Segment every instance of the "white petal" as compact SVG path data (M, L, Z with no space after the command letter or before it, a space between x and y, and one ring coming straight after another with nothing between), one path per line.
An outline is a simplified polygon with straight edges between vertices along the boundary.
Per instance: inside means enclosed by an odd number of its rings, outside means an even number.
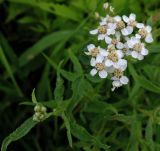
M108 56L108 52L104 49L101 49L100 52L101 55L104 56Z
M98 29L94 29L96 30L91 30L89 33L93 35L96 35L98 33Z
M107 24L106 21L101 21L100 24L100 26L103 26Z
M110 37L106 36L105 38L105 42L108 44L111 44L112 40Z
M137 22L136 27L140 29L143 28L144 28L144 24L142 23L138 23Z
M118 50L119 49L123 49L124 47L123 43L119 42L118 42L116 46Z
M108 29L107 32L108 35L114 35L115 34L115 30L113 29Z
M112 84L114 87L120 87L121 85L120 81L113 81Z
M105 62L105 64L108 68L109 67L113 65L113 62L112 61L107 59Z
M95 45L93 44L89 44L87 47L88 50L90 51L95 48Z
M125 28L121 30L122 34L122 35L127 36L129 34L127 29Z
M124 59L120 59L119 61L119 65L122 66L127 66L127 61Z
M138 58L138 54L139 56L138 52L134 51L132 51L131 54L133 58Z
M107 67L106 70L108 73L113 73L115 69L114 68L113 66L109 66L111 67Z
M129 18L127 16L123 15L122 17L124 21L124 22L128 23L129 22Z
M96 59L95 58L91 58L90 63L91 66L95 66L96 64Z
M143 48L141 52L142 55L148 55L148 50L144 48Z
M135 37L138 39L141 39L141 35L138 34L137 33Z
M96 61L96 62L101 63L103 62L104 58L105 57L99 54L98 56L97 54Z
M124 55L122 51L121 50L117 50L116 52L118 56L118 58L122 58Z
M119 41L120 41L121 35L121 34L118 30L115 34L116 39Z
M83 52L87 55L91 55L91 53L89 52Z
M136 15L132 13L131 13L129 17L129 19L134 20L136 19Z
M106 78L108 74L107 71L103 70L101 71L99 71L99 76L102 78Z
M120 16L116 16L115 15L114 20L118 22L121 21L121 17Z
M150 34L148 34L145 39L146 42L148 43L152 43L153 41L152 35Z
M150 26L146 26L147 33L148 31L150 33L152 29L152 27Z
M137 60L143 60L144 58L144 56L140 54L139 54L137 58L139 59Z
M115 29L117 28L117 24L116 23L112 23L111 28L112 29L116 30Z
M98 36L98 40L104 40L105 36L104 34L99 34Z
M129 40L128 39L127 44L129 48L133 48L134 44L135 43L131 40Z
M97 70L96 69L92 69L90 72L90 73L93 77L97 72Z
M125 85L126 84L128 84L129 80L126 76L123 76L120 78L120 82Z
M133 27L131 26L127 26L126 28L128 32L128 36L129 35L133 32Z
M112 78L111 76L111 80L115 81L119 81L119 77L118 79L116 76L113 76Z

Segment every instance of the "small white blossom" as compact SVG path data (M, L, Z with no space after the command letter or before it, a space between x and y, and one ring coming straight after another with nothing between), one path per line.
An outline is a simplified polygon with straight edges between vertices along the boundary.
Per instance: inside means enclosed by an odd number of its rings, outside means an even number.
M106 56L105 63L106 67L110 67L113 66L115 68L126 68L127 66L127 62L124 58L123 60L122 58L124 55L122 51L120 50L114 50L110 52L109 53L107 57Z
M111 79L113 80L112 85L113 86L112 91L116 90L114 89L120 87L123 85L124 85L128 84L129 80L128 77L124 76L124 72L123 74L124 70L120 69L115 69L114 71L114 75Z
M106 25L108 25L108 23L114 23L114 18L108 15L105 16L107 17L102 18L100 22L100 24L101 26Z
M139 38L144 38L145 40L145 42L150 43L154 42L153 41L153 38L151 33L152 29L152 27L150 26L144 26L144 24L141 24L140 26L140 23L138 27L140 28L138 32L138 34L136 34L136 37Z
M115 45L117 49L123 49L124 47L123 43L121 42L120 41L120 33L118 32L115 33L115 38L111 38L108 36L105 37L105 42L110 45L111 44Z
M90 31L90 34L95 35L99 34L98 35L98 40L104 40L106 36L110 35L114 35L115 34L116 24L114 23L109 23L106 25L100 26L96 29Z
M138 39L135 37L131 37L131 39L127 41L127 43L130 49L131 48L132 48L131 55L132 57L138 59L139 60L143 60L144 58L144 56L148 55L148 51L145 47L144 43L141 43L140 39Z
M128 24L127 25L126 30L127 28L130 29L130 33L129 33L130 35L133 31L134 27L139 27L140 25L141 24L137 23L136 19L136 15L132 13L128 16L130 17L128 17L124 15L122 17L124 22Z
M112 77L113 82L112 83L113 86L112 91L116 90L114 89L117 88L118 88L122 86L123 85L129 84L127 83L129 82L128 77L124 76L123 76L120 78Z
M103 64L103 59L105 58L102 57L98 57L96 58L92 58L90 62L91 66L94 67L90 72L91 75L93 76L97 74L97 72L100 77L101 78L106 78L108 74L104 63Z
M93 57L97 57L98 55L103 56L107 56L108 54L108 52L104 49L100 48L100 46L97 47L93 44L89 44L87 47L88 51L84 53L87 55L89 55Z
M122 35L126 36L130 35L133 31L132 27L128 26L126 27L125 23L123 22L121 17L119 16L115 16L114 19L117 25L117 29L120 30L121 30L122 34Z

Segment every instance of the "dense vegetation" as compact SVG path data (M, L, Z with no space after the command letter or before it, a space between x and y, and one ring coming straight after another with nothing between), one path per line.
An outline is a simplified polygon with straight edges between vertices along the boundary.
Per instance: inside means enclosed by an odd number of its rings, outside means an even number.
M106 79L101 79L97 76L93 77L88 73L91 69L89 63L89 59L84 53L87 45L91 42L98 42L95 38L89 35L89 30L94 29L98 23L95 18L95 11L103 15L105 11L101 9L105 0L0 0L0 28L0 97L0 142L4 141L1 151L5 151L8 145L7 151L15 151L19 150L28 151L94 151L160 151L160 48L160 4L159 0L111 0L109 1L114 8L115 14L124 15L128 15L133 12L137 15L137 20L153 27L152 33L154 38L154 42L148 46L149 54L143 61L131 60L126 73L130 80L129 84L118 89L113 92L111 90L112 84L110 80ZM32 119L35 104L47 107L46 121L41 122L34 122ZM11 141L17 141L12 143L8 146Z

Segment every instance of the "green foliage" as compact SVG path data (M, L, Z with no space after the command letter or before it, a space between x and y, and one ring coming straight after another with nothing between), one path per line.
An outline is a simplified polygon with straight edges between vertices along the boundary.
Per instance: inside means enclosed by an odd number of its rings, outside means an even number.
M160 46L159 42L160 34L160 25L159 0L112 0L108 1L115 7L115 13L127 15L132 12L136 14L138 21L145 22L153 26L154 43L148 47L150 53L143 62L135 61L131 61L128 67L127 75L130 79L129 85L125 86L113 92L110 91L112 85L108 79L103 80L89 75L90 70L89 63L89 58L84 55L87 44L94 40L89 36L89 30L94 29L97 25L97 21L94 17L94 11L102 12L102 7L104 0L12 0L0 1L1 14L0 15L0 25L1 29L0 38L0 93L1 97L0 108L0 128L1 132L0 139L2 143L1 151L11 151L16 150L33 151L37 150L54 151L108 151L160 151L160 107L159 103L160 91ZM34 113L34 106L38 104L47 107L47 113L44 122L34 122L31 117ZM26 121L21 125L19 124L23 121ZM10 145L13 141L17 142ZM33 131L29 132L34 127ZM13 132L9 135L12 130Z
M28 119L13 132L7 137L5 138L2 144L1 151L6 151L8 146L11 142L15 141L25 136L36 124L37 123L33 121L32 118L30 118Z

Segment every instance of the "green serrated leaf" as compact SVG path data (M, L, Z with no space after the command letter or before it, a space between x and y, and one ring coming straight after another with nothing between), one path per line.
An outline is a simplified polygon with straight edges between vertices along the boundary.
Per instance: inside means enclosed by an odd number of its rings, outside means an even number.
M70 49L69 51L69 56L74 65L74 70L80 75L82 75L83 72L82 67L78 59Z
M136 79L140 86L147 90L152 91L150 92L160 93L160 86L157 85L147 79L143 76L137 76Z
M75 73L69 72L62 69L61 68L60 72L62 76L68 80L73 82L74 81L80 76Z
M62 101L63 100L64 88L64 83L63 85L64 82L60 75L57 75L56 86L55 90L54 91L54 96L56 101Z
M72 147L72 139L70 127L70 123L66 115L64 114L66 113L62 113L62 117L64 121L64 123L66 127L67 131L67 135L70 147Z
M33 121L32 118L32 117L28 119L13 132L3 140L2 144L1 151L6 151L8 146L10 143L18 140L25 136L37 123L38 122Z

